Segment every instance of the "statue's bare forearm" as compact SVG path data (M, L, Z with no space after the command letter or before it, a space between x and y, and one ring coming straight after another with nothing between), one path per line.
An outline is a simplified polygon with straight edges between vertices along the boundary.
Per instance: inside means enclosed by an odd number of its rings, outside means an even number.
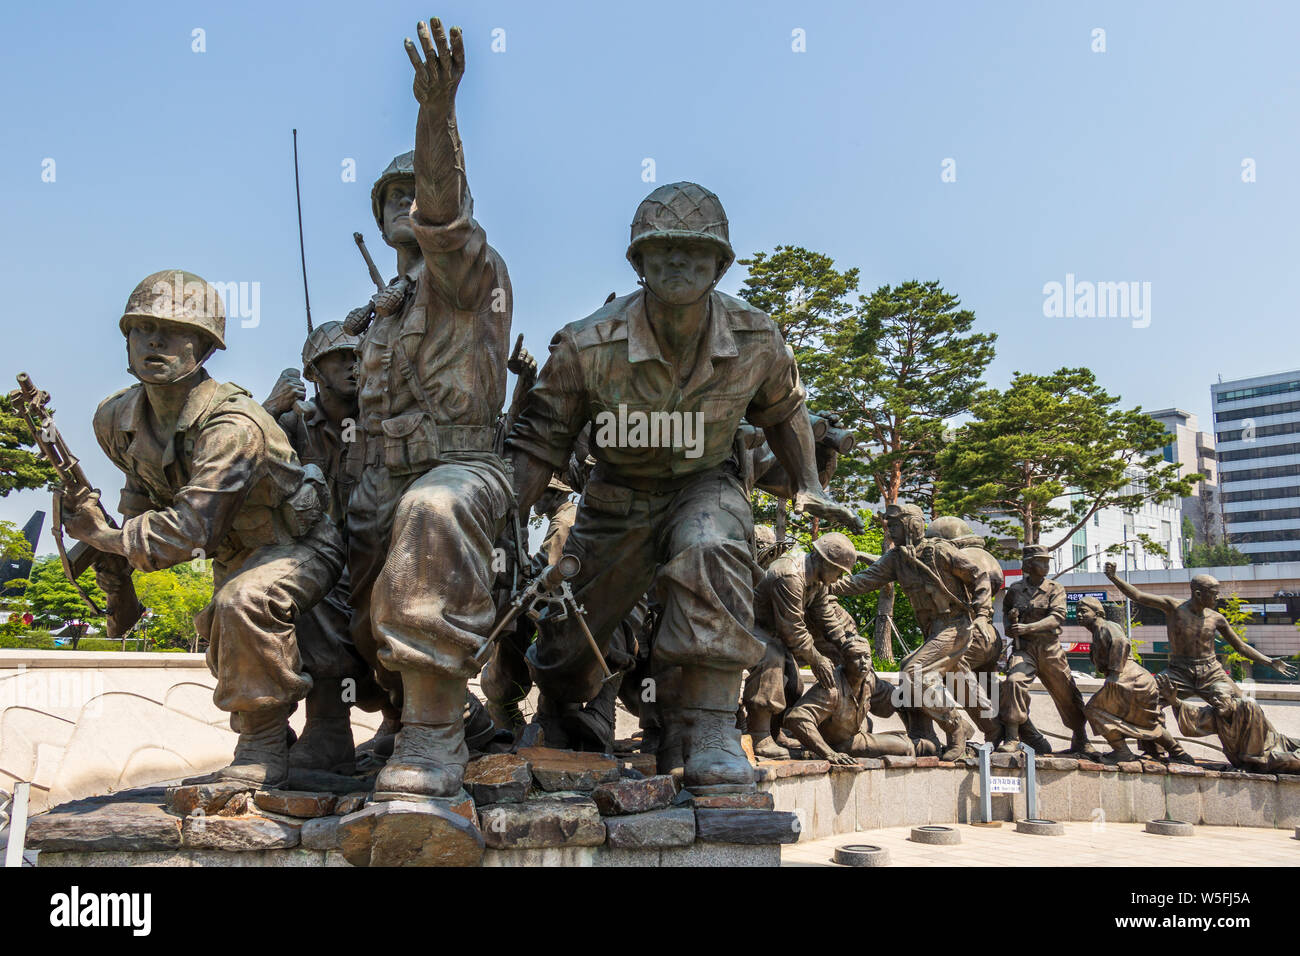
M440 224L451 222L459 213L466 188L463 150L457 127L455 111L455 94L465 69L463 38L458 27L452 27L449 41L440 21L436 17L427 24L420 22L417 32L424 57L408 37L405 48L414 70L413 93L420 106L417 122L414 167L416 183L416 204L424 221Z

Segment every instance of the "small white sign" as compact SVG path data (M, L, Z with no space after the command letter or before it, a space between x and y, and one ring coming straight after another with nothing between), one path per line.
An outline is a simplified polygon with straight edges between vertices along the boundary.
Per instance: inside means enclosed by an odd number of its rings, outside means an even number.
M990 779L990 793L994 794L1003 793L1021 793L1021 779L1017 777L993 776Z

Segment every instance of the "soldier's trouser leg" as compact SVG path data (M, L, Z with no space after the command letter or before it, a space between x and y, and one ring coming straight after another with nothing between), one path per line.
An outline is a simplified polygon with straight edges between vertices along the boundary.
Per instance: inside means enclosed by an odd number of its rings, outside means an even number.
M347 518L348 536L348 566L351 590L350 603L352 609L351 632L353 646L370 667L375 680L390 697L390 705L384 708L385 718L395 718L400 710L402 678L379 662L377 635L373 625L372 604L373 589L388 556L394 513L402 494L415 479L415 475L392 476L383 465L372 465L365 468L350 498Z
M1038 677L1051 697L1065 726L1075 735L1085 732L1087 725L1082 697L1070 671L1067 655L1056 639L1037 643L1035 648Z
M389 553L371 591L371 611L380 664L402 675L402 723L391 758L376 780L376 799L400 799L404 796L453 797L460 791L468 755L464 732L467 680L478 669L473 658L492 628L496 611L492 593L494 545L502 529L512 495L499 462L487 458L441 462L410 484L394 509Z
M1033 646L1026 644L1013 650L1001 689L1000 714L1002 722L1009 727L1018 728L1028 720L1030 705L1029 687L1037 675L1037 658L1033 651Z
M194 618L197 631L208 640L207 664L217 681L213 697L217 708L233 713L232 726L240 735L232 764L222 774L254 784L274 785L284 781L288 770L288 716L295 702L307 695L313 683L303 670L294 630L295 619L321 600L337 580L343 565L343 548L338 532L326 518L305 536L290 544L265 546L254 551L239 566L214 566L214 599Z
M907 705L920 709L944 730L949 738L950 750L964 748L966 727L956 702L945 686L945 676L951 673L962 674L962 659L971 637L970 621L962 620L936 621L927 640L903 661L899 678Z
M899 756L919 756L916 749L916 744L905 732L869 733L859 732L845 747L836 749L856 757L879 757L888 755Z
M514 627L502 635L480 674L480 685L489 712L496 723L505 728L521 727L525 721L519 707L533 686L524 655L534 633L533 621L522 615Z
M1202 659L1172 657L1167 667L1157 678L1162 696L1167 700L1183 700L1196 696L1213 705L1222 699L1242 696L1240 689L1224 670L1216 658Z
M752 519L748 501L736 478L715 470L677 492L665 494L640 493L599 481L589 481L565 550L579 558L583 566L577 578L579 601L587 606L589 626L603 652L608 651L613 631L655 578L656 567L661 565L656 584L663 607L655 648L656 667L682 666L681 719L687 729L685 771L687 784L752 786L753 776L734 725L743 669L760 661L764 646L752 636L753 568L750 546ZM544 621L527 658L541 691L560 700L586 701L598 694L601 672L572 621L552 630ZM730 725L729 730L713 727L719 719Z
M756 569L752 560L752 513L749 500L739 482L731 475L721 474L698 480L678 494L659 539L664 562L657 583L664 609L655 648L665 661L682 665L682 715L684 738L684 785L689 788L753 789L755 776L742 748L735 719L744 668L757 664L764 654L763 644L753 636L753 582Z
M351 774L355 766L355 751L349 710L353 703L368 711L380 710L387 696L373 679L370 668L353 646L351 635L350 583L346 566L339 581L323 599L298 619L296 632L304 669L313 678L313 687L305 699L307 724L290 752L290 766Z
M751 737L756 756L772 759L784 759L789 757L789 752L777 744L773 738L775 718L787 709L786 682L786 667L789 651L780 639L759 629L758 637L764 642L764 656L760 662L749 670L744 681L743 702L745 706L747 730Z
M996 668L1001 649L1000 640L991 623L981 618L974 622L971 641L963 658L963 673L957 691L962 695L960 702L987 740L993 743L1002 730L999 714Z

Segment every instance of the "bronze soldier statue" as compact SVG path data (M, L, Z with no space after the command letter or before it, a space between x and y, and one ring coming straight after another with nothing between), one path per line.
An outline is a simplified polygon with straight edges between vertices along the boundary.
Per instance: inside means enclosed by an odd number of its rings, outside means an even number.
M920 709L946 732L948 744L941 757L951 761L964 756L971 730L944 681L965 693L972 682L963 662L980 608L990 600L989 572L983 566L945 538L925 538L925 517L916 505L889 504L885 512L886 530L895 546L869 568L831 587L831 593L837 596L867 593L893 581L901 584L925 637L924 643L901 662L900 673L901 711Z
M1219 582L1209 574L1197 574L1191 578L1189 600L1181 602L1174 598L1140 591L1118 576L1115 562L1106 562L1104 573L1126 597L1139 604L1163 612L1166 618L1170 654L1168 666L1158 677L1165 696L1182 700L1195 694L1213 705L1220 698L1241 696L1241 691L1223 669L1214 652L1216 634L1241 654L1254 662L1269 666L1288 679L1296 675L1295 668L1281 658L1270 658L1244 642L1221 613L1216 610Z
M992 621L994 605L1004 586L1004 575L999 561L983 547L984 541L964 520L950 516L944 516L934 520L926 529L926 537L943 538L950 541L988 572L990 585L988 599L978 606L973 623L971 639L963 658L964 668L972 675L963 692L963 705L987 741L996 743L1000 739L1002 728L995 699L999 666L1003 651L1002 640Z
M201 366L217 349L224 349L225 314L218 292L196 274L169 269L147 277L132 291L119 325L127 340L129 368L141 382L106 399L94 414L94 432L105 454L127 476L119 509L125 518L121 529L113 529L93 501L66 517L67 532L104 554L95 564L112 589L128 583L130 570L153 571L196 559L213 559L214 598L194 620L199 634L208 641L207 662L216 680L215 706L232 714L231 727L239 733L233 763L218 776L256 786L275 787L286 783L289 764L289 714L314 685L302 665L294 624L333 588L344 562L342 541L328 514L327 490L319 469L302 466L279 425L240 386L215 382Z
M597 642L607 652L616 629L654 581L663 603L653 654L666 666L681 665L680 696L664 718L683 725L684 786L751 789L755 780L735 724L743 671L762 659L763 646L753 635L752 517L732 443L742 418L764 429L774 451L799 488L795 506L830 521L861 527L856 515L827 498L817 478L814 444L797 369L774 321L753 307L714 288L734 259L724 211L715 194L691 182L660 186L643 201L633 220L627 256L644 287L561 329L508 442L521 512L532 505L556 470L564 466L580 428L592 421L596 466L587 483L566 549L583 565L574 583ZM590 701L601 691L601 666L570 620L555 628L543 619L538 640L529 650L529 662L542 693L556 702ZM667 440L658 425L676 422L678 441ZM613 422L632 423L633 431L610 427Z
M1132 659L1130 642L1121 627L1106 619L1103 605L1095 598L1088 596L1078 601L1075 619L1092 634L1090 655L1095 671L1106 679L1103 686L1089 699L1084 708L1085 715L1093 729L1107 740L1113 751L1102 758L1115 763L1140 759L1127 745L1127 739L1133 739L1162 747L1172 761L1194 763L1193 759L1165 728L1159 689L1156 680L1142 665Z
M350 773L355 769L355 754L349 707L354 701L368 711L383 710L389 725L380 732L396 733L396 711L371 676L370 667L354 646L351 635L350 581L346 568L334 588L298 622L298 640L304 668L314 681L306 700L306 722L303 733L290 750L290 766ZM356 364L359 339L347 333L339 321L321 323L308 337L302 349L302 374L315 385L318 394L307 402L305 386L296 368L284 372L263 405L277 420L303 464L315 464L323 472L329 491L329 516L346 540L346 512L355 477L345 465L349 449L355 444L358 413Z
M755 589L754 606L755 635L764 642L764 657L746 676L743 695L748 729L756 756L768 759L789 759L790 753L773 738L773 722L784 714L796 698L786 694L793 670L794 688L799 688L798 663L809 665L818 683L829 689L834 685L835 660L831 656L852 630L852 620L831 595L827 588L852 571L858 553L847 536L834 532L817 538L809 551L793 550L774 560Z
M844 645L830 685L815 684L804 693L785 719L786 732L813 753L836 764L853 764L856 757L899 756L933 756L937 749L931 741L921 738L914 739L904 732L872 733L871 714L874 706L886 705L883 714L888 714L889 692L881 693L881 687L873 668L870 644L854 634Z
M1050 569L1051 551L1045 545L1031 544L1022 549L1022 577L1007 588L1003 603L1004 626L1007 636L1015 643L1002 687L1001 715L1004 731L1000 750L1011 753L1018 749L1022 727L1029 720L1030 701L1029 686L1037 676L1050 695L1064 724L1073 733L1069 751L1095 759L1099 756L1088 739L1082 698L1069 667L1068 659L1058 640L1066 617L1066 595L1061 585L1045 578ZM1051 752L1050 746L1034 737L1025 741L1039 752Z
M505 398L512 301L507 269L474 217L455 112L455 94L466 64L459 28L448 39L437 18L418 30L424 58L408 38L404 45L415 72L413 91L419 106L414 153L397 157L372 190L372 206L386 242L397 250L399 275L375 308L375 318L362 340L359 361L360 429L364 433L361 476L351 496L347 518L355 646L372 661L382 684L401 701L401 723L391 758L377 777L375 799L451 798L460 793L467 756L464 723L468 679L475 671L474 657L494 623L494 548L511 505L511 487L499 450L497 420Z

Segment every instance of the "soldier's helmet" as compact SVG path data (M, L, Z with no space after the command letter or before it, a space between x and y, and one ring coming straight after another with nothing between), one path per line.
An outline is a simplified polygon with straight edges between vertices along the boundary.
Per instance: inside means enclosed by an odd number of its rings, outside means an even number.
M119 326L123 335L127 335L133 319L149 319L192 327L204 333L210 341L213 348L224 350L225 308L220 294L214 286L195 274L183 270L171 269L150 274L138 284L128 298Z
M414 151L409 151L394 158L373 185L371 196L373 215L382 233L383 227L383 211L382 206L384 189L392 183L405 180L413 183L415 178L414 169Z
M716 246L724 260L718 272L719 277L733 263L735 254L729 240L728 220L718 197L708 189L691 182L678 182L658 187L640 203L631 226L631 237L626 257L635 266L635 255L640 244L653 239L668 239L705 241Z
M356 351L359 347L359 337L346 333L342 322L330 321L317 326L307 339L302 351L303 368L307 369L315 362L325 355L335 351L345 350Z
M950 541L958 547L963 548L982 545L984 540L981 536L977 535L967 522L954 516L941 516L930 523L925 533L925 537L934 538L942 538Z
M844 533L832 532L817 538L813 543L813 549L827 562L845 572L851 571L857 559L857 549Z

